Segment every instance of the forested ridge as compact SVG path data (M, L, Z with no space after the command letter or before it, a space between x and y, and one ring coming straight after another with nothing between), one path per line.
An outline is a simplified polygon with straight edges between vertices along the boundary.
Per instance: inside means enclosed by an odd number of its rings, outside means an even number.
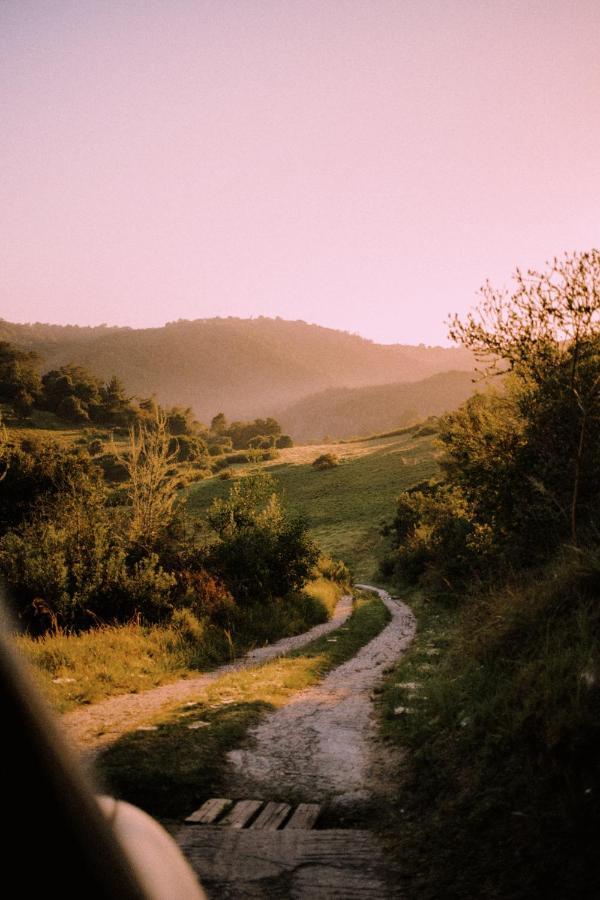
M0 322L0 338L41 355L48 370L71 364L83 366L107 381L116 372L129 394L146 396L149 386L162 404L190 406L200 420L206 421L220 409L231 419L273 415L294 402L330 387L350 387L419 380L441 371L473 369L472 354L456 348L394 345L379 345L358 336L301 322L259 317L255 319L220 318L173 322L160 328L135 329L104 326L86 327L37 324L24 325Z
M437 416L455 408L479 388L476 377L472 372L446 371L416 382L387 384L352 388L331 388L303 399L276 414L284 429L294 436L296 441L304 441L327 436L337 439L344 439L372 434L389 429L413 424L430 416Z

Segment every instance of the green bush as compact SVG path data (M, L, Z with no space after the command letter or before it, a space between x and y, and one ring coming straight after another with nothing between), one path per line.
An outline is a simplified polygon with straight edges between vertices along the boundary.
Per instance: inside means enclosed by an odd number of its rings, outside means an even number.
M178 462L197 462L206 460L208 449L204 441L198 436L186 434L179 434L178 436L171 439L169 443L169 453L177 453L176 458Z
M337 455L329 452L329 453L322 454L315 459L312 464L313 468L319 471L330 469L339 465L340 461Z
M273 491L273 479L262 472L244 477L234 483L227 498L214 500L207 519L219 538L209 550L207 563L209 569L220 576L236 600L244 604L263 601L270 598L287 596L290 592L302 589L318 559L318 551L309 536L306 522L300 518L291 519L285 514L277 497Z
M328 556L320 556L316 566L317 573L329 580L341 585L349 585L351 580L351 575L350 571L344 562L340 560L335 560Z
M18 446L8 446L4 460L5 474L0 484L0 530L16 526L27 516L38 499L43 498L49 501L66 490L84 490L91 484L98 481L97 471L88 455L76 449L66 449L57 444L29 438Z

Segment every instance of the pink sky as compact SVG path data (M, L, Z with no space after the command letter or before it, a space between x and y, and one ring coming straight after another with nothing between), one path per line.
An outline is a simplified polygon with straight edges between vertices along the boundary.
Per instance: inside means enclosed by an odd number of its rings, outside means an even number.
M8 320L153 325L184 317L278 315L344 329L384 342L445 342L447 313L468 309L486 276L499 285L507 282L515 265L540 265L553 254L600 245L600 2L592 0L235 0L4 0L0 5L1 199L0 316Z

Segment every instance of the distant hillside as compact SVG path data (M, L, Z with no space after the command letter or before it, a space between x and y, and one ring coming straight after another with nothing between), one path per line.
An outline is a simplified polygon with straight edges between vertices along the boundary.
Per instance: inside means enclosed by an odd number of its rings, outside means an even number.
M407 425L431 415L439 415L457 407L477 389L471 372L451 371L438 374L418 382L380 385L357 388L337 388L324 391L301 400L276 415L284 430L289 433L298 441L320 439L326 435L337 439L368 435L398 426Z
M117 374L131 393L144 396L154 392L162 403L190 405L203 421L222 409L230 419L267 415L327 388L353 387L394 382L418 381L440 371L472 368L471 356L464 350L421 346L379 345L358 336L297 321L263 318L251 319L219 318L171 323L161 328L135 329L104 326L92 327L11 324L0 320L0 337L42 354L45 370L71 362L88 367L102 378Z

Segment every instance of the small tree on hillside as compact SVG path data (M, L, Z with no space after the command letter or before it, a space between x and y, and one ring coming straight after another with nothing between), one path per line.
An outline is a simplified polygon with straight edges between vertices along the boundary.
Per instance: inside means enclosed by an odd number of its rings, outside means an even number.
M166 530L174 518L179 480L170 470L178 455L178 448L173 450L166 415L159 411L152 426L143 424L130 428L127 452L115 449L115 455L127 470L129 476L128 491L131 506L130 539L147 551L155 546L160 534Z

